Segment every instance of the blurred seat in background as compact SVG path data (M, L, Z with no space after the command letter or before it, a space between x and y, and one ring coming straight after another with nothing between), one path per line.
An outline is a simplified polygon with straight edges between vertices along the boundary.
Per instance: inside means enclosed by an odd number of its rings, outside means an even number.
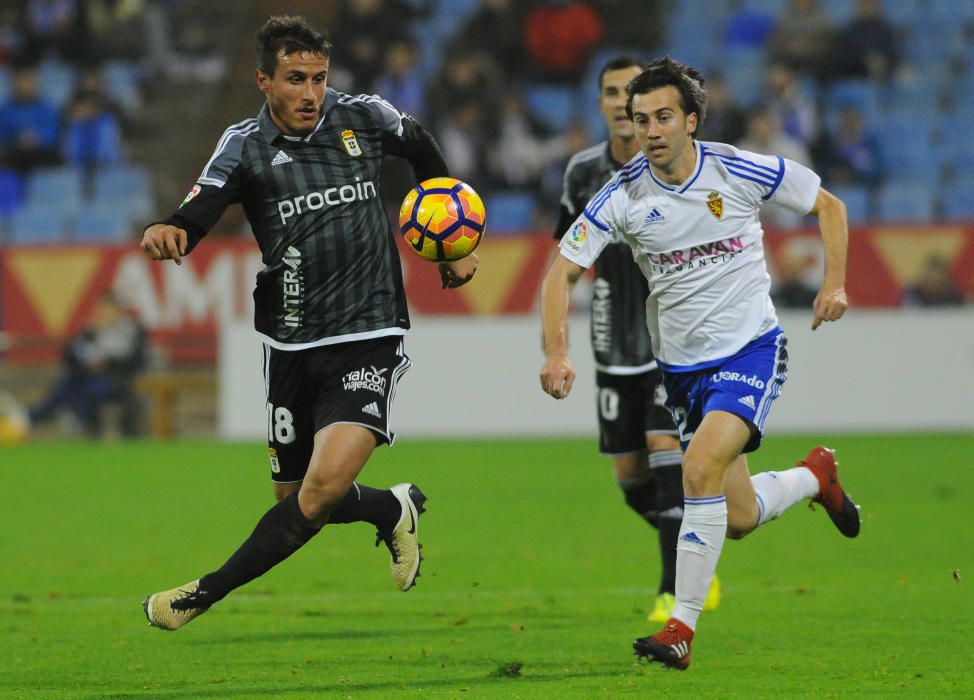
M508 233L525 231L530 228L534 220L535 202L532 192L525 190L509 190L490 193L485 199L487 214L487 225L491 231Z

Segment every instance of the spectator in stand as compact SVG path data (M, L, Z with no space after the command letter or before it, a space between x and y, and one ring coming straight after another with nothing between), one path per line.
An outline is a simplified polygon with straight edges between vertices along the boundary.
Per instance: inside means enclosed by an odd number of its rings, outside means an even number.
M524 42L528 63L526 69L530 76L539 80L574 85L578 83L579 77L586 69L590 58L603 36L603 26L600 18L590 3L584 0L548 0L536 4L527 12L524 22Z
M23 5L22 22L26 40L25 54L43 56L52 51L65 60L71 62L78 62L84 59L89 44L86 35L85 17L78 0L30 0Z
M487 138L493 138L497 132L499 116L495 107L500 102L502 76L496 63L489 54L459 50L445 57L441 71L430 83L427 95L428 113L432 121L432 129L438 136L437 129L454 114L456 105L473 104L481 113L478 121L486 133Z
M59 117L57 110L42 99L39 94L37 70L32 66L23 65L15 69L12 93L8 102L0 107L0 158L16 170L25 172L37 167L53 165L58 162Z
M771 61L784 64L796 71L819 79L827 77L835 48L836 27L830 15L821 8L818 0L792 0L789 9L779 17L768 43L768 50Z
M88 437L96 437L101 434L102 410L108 403L115 403L121 407L120 429L123 435L130 437L137 435L141 414L138 397L134 388L135 379L144 368L147 360L147 335L141 323L114 294L108 293L99 300L91 322L70 341L63 356L61 376L45 399L30 410L31 424L43 423L54 417L63 409L69 410Z
M633 12L633 0L592 0L592 5L600 17L604 32L601 42L601 47L631 47L638 50L638 54L642 56L655 54L665 41L667 33L667 13L672 3L659 0L641 0L638 4L638 12Z
M507 80L523 71L524 53L522 33L523 11L519 4L512 0L481 0L481 7L468 18L450 45L449 53L456 53L460 51L475 51L493 56Z
M561 155L564 149L562 141L543 124L529 114L520 95L516 92L509 92L503 99L499 129L496 147L491 149L492 169L499 183L505 187L537 189L542 171L547 163Z
M892 77L899 65L899 57L895 27L884 17L882 6L879 0L858 0L855 15L851 22L840 31L837 45L842 50L835 52L836 74L840 77L864 77L878 81L886 81Z
M339 84L334 85L341 90L347 81L348 87L355 86L356 93L374 91L374 83L383 68L385 47L409 31L409 24L416 11L407 3L394 0L348 0L340 4L341 8L333 35L336 55L343 56L339 69ZM340 75L342 71L348 72L347 76ZM329 84L335 83L329 75Z
M824 133L817 150L819 154L819 171L830 185L863 185L872 191L881 183L884 175L881 149L878 138L873 134L866 131L863 114L855 105L847 104L840 109L836 128L833 133Z
M86 59L96 58L102 60L116 59L134 61L141 59L147 52L144 14L145 8L145 0L85 0L82 4L88 36Z
M807 149L817 137L818 125L816 112L814 104L794 70L782 63L771 63L768 72L768 93L765 100L765 106L777 119L784 133L802 144Z
M421 121L425 121L424 76L419 66L415 42L412 38L404 36L395 40L387 46L385 57L385 69L375 82L375 91L400 109L416 117Z
M6 165L0 157L0 221L14 214L23 202L25 190L24 178L17 172ZM0 235L0 241L2 241L2 235Z
M0 8L0 65L9 64L18 53L23 50L23 44L24 40L23 33L20 29L20 14L15 4L2 4Z
M91 71L83 77L81 87L71 100L65 112L64 133L61 149L64 162L90 170L117 164L123 160L122 131L118 115L103 90L100 75L95 71Z
M482 124L483 111L476 102L464 100L456 103L446 111L446 119L440 121L437 131L437 139L442 150L445 162L449 163L451 176L468 182L475 182L483 177L483 166L487 161L488 144Z
M908 306L934 307L939 306L959 306L964 304L964 296L960 289L953 279L949 265L946 259L938 255L932 255L927 260L918 278L915 282L904 289L903 302Z
M760 106L753 109L748 118L745 137L737 145L740 149L756 153L773 153L805 166L811 167L811 159L808 149L799 141L784 133L776 114L764 107ZM801 216L774 203L770 202L760 209L761 220L767 227L787 230L799 227L803 221Z
M701 138L706 141L713 141L731 144L736 144L745 134L746 118L745 111L736 104L732 93L727 87L726 82L721 75L715 73L706 82L708 97L706 120L701 131Z

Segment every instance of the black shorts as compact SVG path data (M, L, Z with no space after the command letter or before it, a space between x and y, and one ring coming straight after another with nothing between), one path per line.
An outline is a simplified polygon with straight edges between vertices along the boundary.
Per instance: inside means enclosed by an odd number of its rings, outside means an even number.
M665 406L665 391L662 385L662 374L658 369L642 373L633 375L612 374L596 371L596 393L599 422L599 451L604 454L623 454L646 449L646 434L678 435L670 413Z
M321 429L336 423L349 423L361 425L373 431L379 444L392 443L395 437L390 428L390 415L398 381L411 365L399 335L293 351L283 351L264 345L263 369L267 402L267 428L272 480L277 483L294 483L302 481L308 467L314 444L314 436Z

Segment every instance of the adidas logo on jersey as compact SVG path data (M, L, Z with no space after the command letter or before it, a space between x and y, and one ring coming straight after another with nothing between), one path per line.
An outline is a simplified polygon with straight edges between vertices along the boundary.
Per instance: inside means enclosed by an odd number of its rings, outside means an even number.
M644 223L655 223L663 221L665 218L663 214L654 206L651 211L647 216L644 221Z
M699 536L695 531L689 531L680 538L683 541L694 544L701 545L705 545L705 543Z
M373 416L377 418L381 418L382 417L378 407L377 402L372 402L362 408L362 412Z
M271 162L271 166L276 166L284 164L293 162L293 159L287 154L283 150L279 150Z
M744 405L753 410L756 408L754 397L750 395L746 395L738 399L738 402Z

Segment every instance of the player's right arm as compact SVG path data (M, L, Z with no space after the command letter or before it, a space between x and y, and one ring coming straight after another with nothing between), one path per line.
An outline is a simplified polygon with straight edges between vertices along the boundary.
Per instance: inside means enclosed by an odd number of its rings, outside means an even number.
M625 195L619 191L618 176L607 183L588 203L581 214L562 236L559 244L560 252L551 265L542 284L541 305L544 363L540 377L543 390L555 398L564 398L570 393L575 376L568 354L568 332L567 317L571 290L586 269L593 264L607 244L615 238L615 232L625 229Z
M540 375L542 389L554 398L559 399L567 397L571 390L575 376L574 370L568 355L568 329L567 318L571 290L585 271L583 267L558 254L544 277L541 291L542 342L545 359Z
M193 188L173 214L165 220L151 223L145 228L140 246L145 254L152 260L171 260L180 265L183 256L187 255L216 223L229 205L239 201L242 150L243 142L247 135L256 129L256 120L251 119L231 127L224 132L213 155L207 163Z

